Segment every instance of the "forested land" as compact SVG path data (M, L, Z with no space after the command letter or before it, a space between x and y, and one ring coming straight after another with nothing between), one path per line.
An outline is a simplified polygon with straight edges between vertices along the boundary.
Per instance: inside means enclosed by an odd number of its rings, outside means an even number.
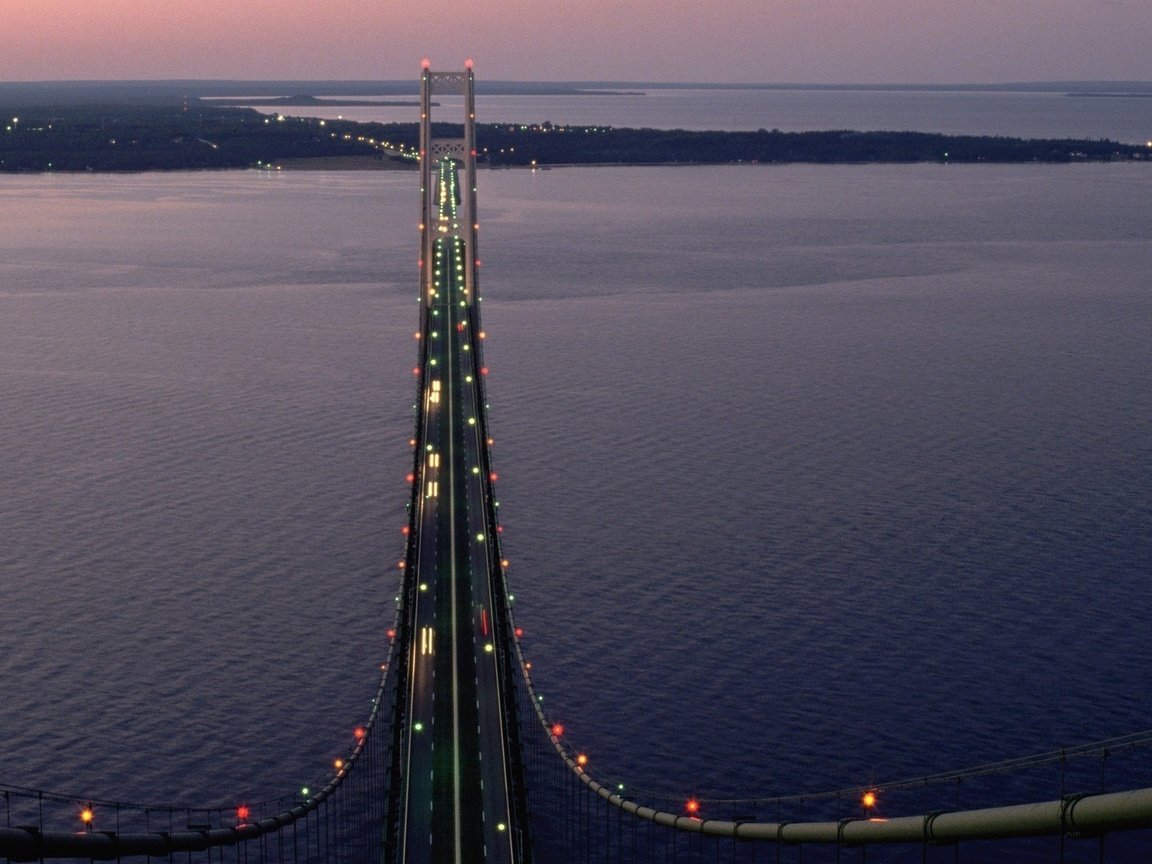
M290 161L296 168L312 159L376 162L381 168L411 165L418 142L417 123L384 124L271 115L248 108L211 106L194 100L180 104L67 104L0 107L0 172L179 170L276 167ZM765 129L743 132L666 130L542 124L478 124L476 133L479 162L493 167L610 164L852 163L887 162L1061 162L1152 158L1151 149L1103 140L1029 140L1005 137L955 136L902 131L835 131L787 132ZM459 127L437 124L434 133L446 137L460 134Z

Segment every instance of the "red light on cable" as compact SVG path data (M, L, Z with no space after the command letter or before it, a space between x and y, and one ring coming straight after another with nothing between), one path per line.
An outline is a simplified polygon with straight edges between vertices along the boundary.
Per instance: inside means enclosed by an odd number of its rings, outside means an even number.
M358 740L363 740L366 735L366 730L362 727L357 727L354 731L354 737Z
M517 627L514 629L515 637L519 639L523 636L523 630L521 627Z
M694 798L689 798L685 804L685 809L688 814L693 817L698 817L700 810L700 802Z
M250 816L250 808L245 805L239 805L236 810L236 816L238 821L242 823L247 821Z
M556 722L551 728L551 734L556 737L560 737L564 733L564 728L562 724Z

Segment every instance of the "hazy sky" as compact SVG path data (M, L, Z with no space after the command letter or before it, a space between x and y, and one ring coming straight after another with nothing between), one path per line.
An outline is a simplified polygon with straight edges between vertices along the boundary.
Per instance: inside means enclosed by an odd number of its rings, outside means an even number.
M606 79L729 82L884 83L945 83L1083 79L1152 79L1152 0L632 0L486 0L474 2L418 0L0 0L0 80L155 78L414 78L425 55L437 69L457 68L472 55L478 76L490 79Z

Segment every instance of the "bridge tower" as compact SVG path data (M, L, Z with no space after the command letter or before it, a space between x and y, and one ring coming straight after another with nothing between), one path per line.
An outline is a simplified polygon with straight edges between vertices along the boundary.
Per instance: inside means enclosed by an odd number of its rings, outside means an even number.
M465 290L472 304L476 303L477 259L476 162L474 76L471 59L466 60L464 72L433 72L426 58L422 63L420 103L420 168L421 214L422 286L425 303L430 304L434 294L432 262L435 242L440 226L435 225L440 189L436 176L443 158L450 158L462 165L464 177L458 222L465 227L457 234L464 240L465 272ZM439 94L463 95L462 137L436 137L433 131L432 118L433 96Z

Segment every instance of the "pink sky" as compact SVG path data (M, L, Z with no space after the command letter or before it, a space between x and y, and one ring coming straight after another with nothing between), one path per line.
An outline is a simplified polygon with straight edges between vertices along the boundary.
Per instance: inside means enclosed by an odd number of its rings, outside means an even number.
M459 68L466 56L474 57L479 77L491 79L850 83L964 83L1066 79L1152 79L1152 0L632 0L488 0L474 3L406 0L0 0L0 80L175 78L407 79L417 76L421 57L430 56L435 68ZM452 17L475 11L475 21Z

